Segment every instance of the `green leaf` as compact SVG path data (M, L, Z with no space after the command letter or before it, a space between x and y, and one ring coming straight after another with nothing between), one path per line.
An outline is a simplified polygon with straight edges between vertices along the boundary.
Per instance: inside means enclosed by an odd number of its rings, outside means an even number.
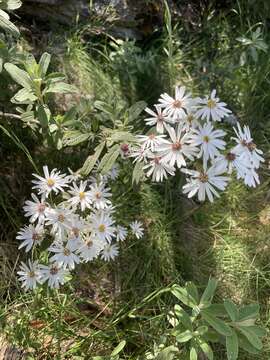
M5 31L10 32L13 36L17 37L21 34L20 33L17 27L9 20L9 16L7 13L0 9L0 27L4 29Z
M237 307L231 300L227 299L228 300L224 300L224 306L230 318L233 322L237 321L238 317L238 311Z
M223 304L211 304L207 309L212 315L217 316L226 316L227 314L227 313L225 309Z
M27 104L32 103L37 100L37 98L35 94L31 91L25 88L22 88L12 97L11 102L18 104Z
M46 53L43 53L40 59L39 63L40 67L41 75L43 78L46 74L50 63L51 57L51 55L45 52Z
M187 330L186 331L175 336L177 342L182 343L183 343L187 342L193 338L193 333L191 331Z
M87 140L88 140L91 135L91 133L82 133L79 131L73 130L75 131L69 131L64 134L63 143L64 146L75 146Z
M51 116L51 113L47 105L39 105L37 113L38 119L42 127L47 128L49 124Z
M136 163L133 170L132 179L132 184L138 184L143 176L144 174L143 168L144 164L141 162L136 162Z
M200 304L207 304L211 303L212 300L218 283L216 279L210 278L207 285L206 289L204 291L200 301Z
M0 9L1 8L9 10L14 10L19 8L20 6L21 8L22 2L19 0L6 0L4 4L1 3L0 5Z
M257 318L259 315L259 310L260 308L258 304L252 304L244 306L239 309L239 316L238 320L244 320L253 318Z
M196 300L191 296L185 288L181 287L178 285L173 285L171 289L172 294L177 298L183 303L188 306L192 308L196 306L197 304Z
M202 310L201 313L204 320L210 325L220 334L226 336L230 336L232 333L231 328L223 321L213 316L209 310Z
M190 360L196 360L198 359L198 355L197 351L195 347L192 347L190 350Z
M245 336L252 346L259 350L261 350L263 346L261 341L259 337L257 335L255 331L249 327L244 327L238 326L238 328L243 335Z
M249 353L254 354L259 354L260 352L261 351L253 347L247 339L246 337L241 334L238 334L238 337L239 347L243 349Z
M73 93L78 92L78 89L73 85L62 82L55 82L57 83L52 83L47 87L45 88L44 93L63 93L61 94L69 93Z
M172 345L170 346L169 346L164 349L156 356L155 360L173 360L176 353L180 353L179 352L178 348Z
M102 159L100 163L100 165L98 169L100 170L102 174L107 174L112 167L115 163L120 153L120 149L118 145L115 147L113 146L109 151Z
M134 120L138 118L142 111L146 108L147 104L145 101L140 101L138 102L137 102L129 108L128 112L129 116L129 122L133 122Z
M33 83L30 77L26 71L22 70L18 67L15 65L11 63L6 63L4 66L5 69L16 83L20 84L20 85L29 90L33 89L32 88Z
M132 134L128 132L124 131L120 131L116 130L117 131L113 132L111 136L110 136L112 141L115 142L135 142L136 140L135 136Z
M198 304L199 302L199 294L197 288L195 284L191 282L187 282L185 285L185 287L188 293L195 299Z
M111 354L112 357L117 355L118 354L122 351L126 344L126 341L124 340L122 341L121 341L113 351Z
M84 164L80 170L79 171L81 174L86 176L87 175L91 172L99 157L106 143L105 141L103 142L101 142L95 149L95 153L87 158Z
M191 331L193 330L192 327L192 323L190 317L186 312L180 305L176 304L174 307L174 311L178 319L184 326L186 328Z
M238 338L236 333L233 329L232 331L232 335L226 337L226 346L227 356L228 360L237 360L238 356L239 349L238 342Z
M212 349L209 344L208 344L204 341L200 339L198 339L198 342L201 349L206 356L208 360L213 360L214 358L213 352Z

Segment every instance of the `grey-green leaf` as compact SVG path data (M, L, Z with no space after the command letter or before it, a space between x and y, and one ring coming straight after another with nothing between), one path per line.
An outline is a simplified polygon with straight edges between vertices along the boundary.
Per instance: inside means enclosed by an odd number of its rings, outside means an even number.
M42 78L43 77L46 75L50 62L51 58L51 55L45 52L46 53L43 53L40 59L39 64Z
M235 322L238 318L238 311L237 307L231 300L227 299L228 300L224 300L224 306L231 320Z
M238 356L239 348L238 342L238 338L236 333L233 329L232 331L232 335L226 337L226 346L227 356L228 360L237 360Z
M81 174L86 176L87 175L91 172L99 157L106 143L105 142L101 142L95 149L95 153L87 158L84 164L80 170L79 170Z
M226 336L230 336L232 333L231 329L224 321L217 318L210 313L210 311L204 310L202 310L201 314L205 321L210 325L220 334Z
M29 90L31 90L33 84L31 79L27 72L21 69L15 65L11 63L6 63L4 66L5 69L16 83L20 84L20 85Z
M122 351L126 344L126 341L124 340L122 341L121 341L113 351L111 354L112 357L116 356L118 354Z
M200 303L203 304L211 303L212 300L217 286L217 280L210 278L207 285L206 289L205 289L201 298Z

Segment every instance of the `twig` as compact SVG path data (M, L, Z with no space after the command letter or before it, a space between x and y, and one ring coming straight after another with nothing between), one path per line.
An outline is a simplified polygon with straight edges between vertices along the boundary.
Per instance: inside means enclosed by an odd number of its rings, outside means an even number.
M5 113L1 111L0 112L0 117L5 117L12 118L16 119L21 120L21 116L16 114L10 113Z

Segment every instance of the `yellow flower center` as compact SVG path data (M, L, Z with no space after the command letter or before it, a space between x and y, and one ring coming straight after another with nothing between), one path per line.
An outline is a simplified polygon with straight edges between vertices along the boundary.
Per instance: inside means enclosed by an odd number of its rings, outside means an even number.
M83 200L85 197L85 192L79 192L79 196L80 200Z
M205 173L200 173L199 178L199 179L202 183L206 183L208 180L208 175Z
M210 98L207 102L207 108L208 106L211 110L212 109L216 107L216 103L215 100L211 99Z
M104 231L105 233L105 225L104 224L100 224L98 228L99 232L103 233Z
M35 272L34 271L30 271L28 274L28 275L30 278L34 278L35 276Z
M203 139L204 142L209 142L210 138L208 136L204 136Z
M63 253L65 256L69 256L71 253L69 249L65 248L63 249Z
M47 180L47 184L49 187L53 187L55 185L55 181L51 178L48 178Z

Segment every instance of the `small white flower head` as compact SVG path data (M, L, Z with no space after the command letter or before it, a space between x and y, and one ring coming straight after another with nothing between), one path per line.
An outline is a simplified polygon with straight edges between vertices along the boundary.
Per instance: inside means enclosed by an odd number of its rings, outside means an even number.
M170 117L168 117L162 109L161 105L154 105L156 112L152 111L151 109L147 107L145 110L151 117L146 118L145 121L148 126L156 126L156 131L161 134L165 133L164 132L164 126L165 128L167 123L172 123L172 121Z
M213 161L213 165L218 168L222 169L229 174L232 174L233 170L235 170L238 176L242 178L243 177L250 166L249 162L248 164L243 161L242 162L239 155L238 155L231 149L230 151L225 154L221 154Z
M86 208L91 208L92 201L91 198L91 193L88 191L86 191L87 183L87 181L81 181L79 186L75 183L72 184L74 185L70 188L69 193L73 196L67 201L70 202L72 207L76 207L79 205L81 209L81 211L85 211Z
M184 130L187 132L191 130L189 129L196 129L199 125L200 123L197 117L196 116L194 111L189 111L184 117L182 122L181 123L183 127L183 131Z
M245 185L247 185L249 187L255 187L260 184L259 176L254 167L249 169L248 168L243 177L239 175L238 174L238 178L242 178L244 181Z
M184 86L179 87L177 85L175 88L175 96L174 98L168 95L167 93L161 94L159 101L161 105L164 109L164 112L175 121L179 121L185 117L186 113L192 104L192 99L190 95L191 94L185 94L186 90Z
M133 235L138 239L142 238L144 234L144 230L142 222L136 220L130 223L130 228Z
M102 182L98 184L92 184L90 187L90 194L93 205L96 209L104 209L107 207L111 205L111 201L107 198L110 198L112 195L108 188L106 188Z
M134 158L133 163L138 162L147 162L147 158L149 153L149 150L147 149L143 149L143 146L135 146L137 147L132 147L130 153L130 157Z
M58 288L66 282L66 278L69 273L66 269L62 268L57 263L53 263L48 265L40 265L41 279L42 283L48 281L48 286L51 288Z
M33 200L34 201L28 200L26 201L24 206L23 208L26 217L30 217L29 221L32 223L36 221L37 219L38 223L44 223L49 207L48 205L43 198L40 201L38 198L35 194L32 193L31 196Z
M117 257L119 253L119 249L117 244L106 244L101 252L101 257L104 261L108 261L113 260Z
M220 155L220 150L225 150L226 142L222 138L227 134L223 130L217 129L215 130L211 123L206 123L202 126L199 125L198 129L193 129L193 135L190 136L191 139L190 142L193 146L200 146L200 151L197 157L203 157L204 167L205 167L209 159L213 160L216 157Z
M82 260L82 261L87 262L91 261L98 257L101 251L107 244L106 242L103 242L91 235L88 235L84 240L80 248L79 249L80 256Z
M175 168L164 162L161 156L153 154L149 154L150 162L143 167L144 170L146 170L146 176L148 177L152 176L152 180L158 182L162 182L164 178L167 179L167 174L174 176L175 174Z
M257 148L256 144L253 141L253 137L252 139L249 127L245 125L242 129L239 123L237 123L237 130L235 127L234 130L237 136L237 137L232 138L237 142L237 145L233 148L234 152L240 155L242 160L250 163L250 167L254 167L256 169L260 167L260 162L264 162L264 158L262 156L263 152Z
M116 241L118 242L123 241L125 241L127 237L128 231L127 233L127 228L124 227L120 225L117 225L115 228Z
M200 118L203 120L207 120L207 122L211 120L216 121L220 121L225 117L232 113L231 112L226 106L228 105L224 102L220 102L219 98L216 97L216 90L212 90L210 97L208 96L202 99L197 99L198 104L198 108L199 108L196 113L196 117Z
M54 209L50 209L47 216L46 225L52 225L52 230L50 231L54 234L59 233L60 235L62 234L70 228L70 220L72 219L73 215L71 211L67 209L62 206Z
M44 166L43 169L45 177L44 178L36 174L32 175L38 179L39 180L33 180L32 183L34 184L33 189L38 189L38 194L43 194L47 197L51 192L52 191L56 193L65 191L64 190L64 188L68 186L69 178L64 174L60 174L60 172L56 170L58 169L53 169L50 174L47 166Z
M40 225L34 226L31 224L28 226L26 226L19 231L17 237L16 235L16 239L22 241L18 248L20 249L24 247L26 252L29 252L33 246L38 245L40 244L43 238L44 232L44 228Z
M141 146L142 150L151 150L151 152L155 152L156 148L161 144L164 142L165 135L158 135L152 132L147 135L137 135L137 139L139 143Z
M186 166L186 162L185 158L188 158L190 160L194 160L194 156L198 153L199 149L191 143L189 143L190 138L190 134L183 131L183 127L179 124L175 129L169 126L168 126L167 130L170 137L170 141L166 141L157 148L157 152L162 156L162 161L169 164L172 168L175 164L179 168Z
M92 230L95 235L100 241L105 242L111 243L113 237L115 237L115 231L114 222L110 217L103 213L99 214L96 214L91 217L91 224Z
M71 240L70 240L66 243L49 246L48 251L56 254L50 258L50 262L52 262L57 263L61 268L62 266L65 270L67 268L71 270L75 269L75 265L80 263L80 259L79 258L76 254L77 250L77 242L75 242Z
M191 176L190 178L187 178L187 183L183 187L183 193L188 194L188 198L190 198L197 194L199 201L205 201L206 196L212 203L214 199L213 195L219 197L219 193L217 192L216 188L219 190L224 191L226 187L229 180L229 177L221 175L224 173L224 169L218 168L213 166L206 170L200 172L198 171L184 169L181 171Z
M16 273L19 275L19 281L23 282L22 283L22 286L26 291L30 289L35 289L37 285L41 283L41 279L40 266L38 262L39 261L32 262L28 259L28 267L23 261L20 266L20 270Z
M70 237L79 239L80 237L81 232L85 229L86 225L84 220L76 214L73 214L69 219L68 227L69 229L69 233Z

